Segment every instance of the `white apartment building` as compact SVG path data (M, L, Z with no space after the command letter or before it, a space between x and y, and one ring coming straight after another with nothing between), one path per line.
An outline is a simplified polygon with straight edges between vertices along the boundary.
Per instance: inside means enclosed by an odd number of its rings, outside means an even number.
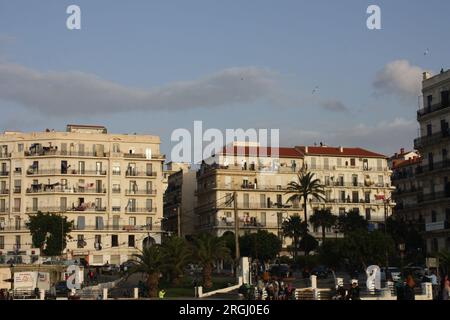
M108 134L106 128L100 126L68 125L65 133L52 131L24 133L20 132L6 132L0 135L0 257L11 251L29 249L32 245L31 236L25 225L29 216L35 214L39 211L57 213L67 216L68 220L74 222L74 228L70 235L66 251L68 257L85 259L92 265L100 265L106 263L117 264L125 261L146 243L161 242L161 231L163 184L162 169L165 157L160 154L160 140L159 136L128 134Z
M390 181L391 171L388 166L386 156L360 148L333 147L323 146L301 146L296 148L303 154L306 168L315 174L325 186L325 202L311 199L309 213L311 214L317 209L329 209L333 214L341 215L351 210L357 211L365 217L371 227L375 229L383 225L386 217L392 213L392 209L395 205L391 198L391 194L394 189ZM326 230L330 237L334 230Z

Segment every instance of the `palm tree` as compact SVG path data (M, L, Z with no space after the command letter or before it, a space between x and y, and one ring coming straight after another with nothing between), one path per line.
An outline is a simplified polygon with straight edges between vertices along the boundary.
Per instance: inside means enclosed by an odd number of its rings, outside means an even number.
M332 212L328 209L322 209L320 210L316 210L312 216L310 218L310 222L313 224L314 228L319 228L319 226L322 230L322 244L324 243L325 239L325 234L326 228L329 228L334 227L337 221L337 217L331 213Z
M228 259L230 256L230 251L225 242L223 238L216 237L208 233L201 233L195 237L193 242L194 246L194 258L200 265L203 269L202 273L203 279L203 284L205 288L211 288L213 284L212 281L212 277L213 265L215 261L224 259Z
M184 268L187 264L191 262L192 258L192 252L191 248L188 244L184 239L177 236L172 236L164 240L162 246L163 249L164 261L167 266L168 276L169 274L170 279L175 286L178 285L181 278L184 272Z
M299 245L300 238L304 236L308 232L306 223L302 222L301 217L296 215L290 217L282 223L282 227L281 227L284 237L288 237L292 239L294 248L293 253L293 257L296 258Z
M299 181L292 181L288 183L286 194L293 194L288 198L287 202L298 203L303 199L304 215L304 221L307 225L308 222L307 217L307 203L308 197L312 197L319 200L325 200L324 196L325 192L323 186L320 182L320 180L315 178L315 174L311 172L307 172L306 170L301 170L297 175Z
M166 265L164 259L164 252L162 246L157 244L149 246L144 246L142 250L137 254L133 254L133 259L129 262L133 263L127 273L127 277L133 274L143 274L146 276L148 291L149 289L149 297L157 297L158 288L160 276L162 272L166 269Z

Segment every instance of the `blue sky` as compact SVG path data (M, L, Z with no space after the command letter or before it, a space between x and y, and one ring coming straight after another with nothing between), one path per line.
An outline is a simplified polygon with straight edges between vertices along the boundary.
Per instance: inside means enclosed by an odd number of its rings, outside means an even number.
M67 122L106 125L112 133L133 132L158 134L162 139L164 152L171 153L170 133L176 128L192 129L194 120L203 120L205 128L280 128L281 144L288 145L311 144L322 141L331 145L358 146L389 154L402 147L410 148L417 133L416 114L421 72L426 69L435 73L448 68L449 45L446 24L450 3L439 0L423 1L369 1L357 0L335 1L292 1L238 0L220 1L92 1L74 0L12 1L0 0L0 129L32 131L52 128L63 130ZM66 7L71 4L80 5L82 30L66 29ZM367 8L371 3L381 7L382 30L366 29Z

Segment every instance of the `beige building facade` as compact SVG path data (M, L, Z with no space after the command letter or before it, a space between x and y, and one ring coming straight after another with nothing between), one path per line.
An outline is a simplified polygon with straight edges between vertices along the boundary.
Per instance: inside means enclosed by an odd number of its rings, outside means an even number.
M6 132L0 136L0 251L25 250L31 248L31 236L25 225L29 216L40 212L50 212L62 214L74 223L74 229L71 233L66 252L69 257L87 259L91 265L100 265L106 263L116 264L124 262L147 242L160 241L163 197L163 170L164 156L160 154L160 137L148 135L108 134L106 128L99 126L68 125L66 132L51 131L26 133L18 132Z

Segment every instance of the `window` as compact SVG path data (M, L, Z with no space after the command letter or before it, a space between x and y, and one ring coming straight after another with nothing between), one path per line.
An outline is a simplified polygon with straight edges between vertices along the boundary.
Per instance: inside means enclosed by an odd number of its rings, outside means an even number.
M117 247L119 246L118 235L112 235L111 238L111 246L113 247Z
M102 162L96 162L96 173L97 175L101 175L102 173Z
M0 249L4 249L4 236L0 236Z
M113 176L114 175L120 175L120 164L116 163L114 163L112 169Z
M432 95L428 95L427 98L427 108L431 109L432 105L432 101L433 99Z
M151 194L152 192L152 181L147 181L146 184L146 188L147 194Z
M61 153L62 155L66 155L67 153L67 143L61 143Z
M355 158L351 158L350 160L350 164L353 168L356 164L356 159Z
M371 210L370 208L366 208L365 212L366 220L370 221L371 219Z
M19 198L15 198L14 201L14 212L20 212L21 210L21 199Z
M67 210L67 198L65 197L61 197L60 200L60 210L64 212L65 211Z
M324 180L326 186L330 186L330 176L325 176L325 180L324 178L325 182Z
M437 238L433 238L432 241L432 251L438 251L439 249L438 240Z
M352 185L356 187L357 185L358 187L358 175L352 175Z
M345 191L340 191L340 200L341 202L345 202L345 198L346 196Z
M114 143L113 146L113 153L120 153L120 145L118 143Z
M16 216L15 219L15 228L16 230L20 230L21 228L21 218Z
M427 124L426 128L427 136L431 136L432 134L432 124Z
M77 248L85 248L83 247L87 244L86 243L84 239L84 235L77 235Z
M325 170L329 170L329 158L324 158L324 168Z
M266 226L266 212L261 212L260 215L260 223L262 226Z
M5 212L6 210L6 200L4 199L0 199L0 212Z
M384 179L383 175L379 175L378 178L378 184L379 186L383 186L384 184Z
M94 249L95 248L97 250L101 250L102 248L101 235L95 235Z
M18 146L18 152L23 152L24 150L24 144L23 143L19 143Z
M77 227L76 225L77 230L84 230L85 228L85 217L83 216L78 216L77 219Z
M38 198L32 198L32 210L34 211L38 211Z
M152 199L146 199L146 210L149 212L153 211L152 203Z
M153 173L153 168L151 163L147 163L146 166L146 170L147 176L151 176Z
M339 210L339 216L341 216L345 215L345 208L340 207Z
M283 205L282 196L281 194L277 194L276 197L278 206L281 207Z
M225 202L227 207L231 207L232 205L232 194L230 193L226 193L225 198Z
M249 208L249 194L243 194L243 207L245 208Z
M431 219L432 221L430 222L435 223L437 220L437 215L436 211L433 210L431 213Z
M129 217L129 225L134 226L136 225L136 217Z
M129 235L128 238L128 247L135 247L135 236L133 235Z
M21 248L21 237L20 235L16 235L15 238L15 249L18 250Z
M337 158L337 167L342 167L342 159L341 158Z
M147 230L151 230L152 228L153 223L152 221L152 217L147 217L146 220L146 226Z
M359 201L359 195L358 191L353 191L352 194L352 202L354 203L358 203Z
M311 169L316 169L316 159L317 158L313 157L311 159Z
M103 221L103 217L99 216L96 216L95 220L96 222L96 230L103 230L104 226Z
M102 199L100 198L95 198L95 208L97 211L101 211L103 210L102 205Z
M370 192L365 192L365 201L366 203L370 203Z
M21 180L14 180L14 193L21 193Z
M449 91L447 90L445 90L441 92L441 103L443 108L445 108L449 106Z
M120 216L118 215L114 215L113 218L113 228L114 230L118 230L120 225Z
M343 175L339 175L338 180L338 185L340 186L344 186L344 177Z
M79 161L78 164L78 174L85 174L85 162L83 161Z

